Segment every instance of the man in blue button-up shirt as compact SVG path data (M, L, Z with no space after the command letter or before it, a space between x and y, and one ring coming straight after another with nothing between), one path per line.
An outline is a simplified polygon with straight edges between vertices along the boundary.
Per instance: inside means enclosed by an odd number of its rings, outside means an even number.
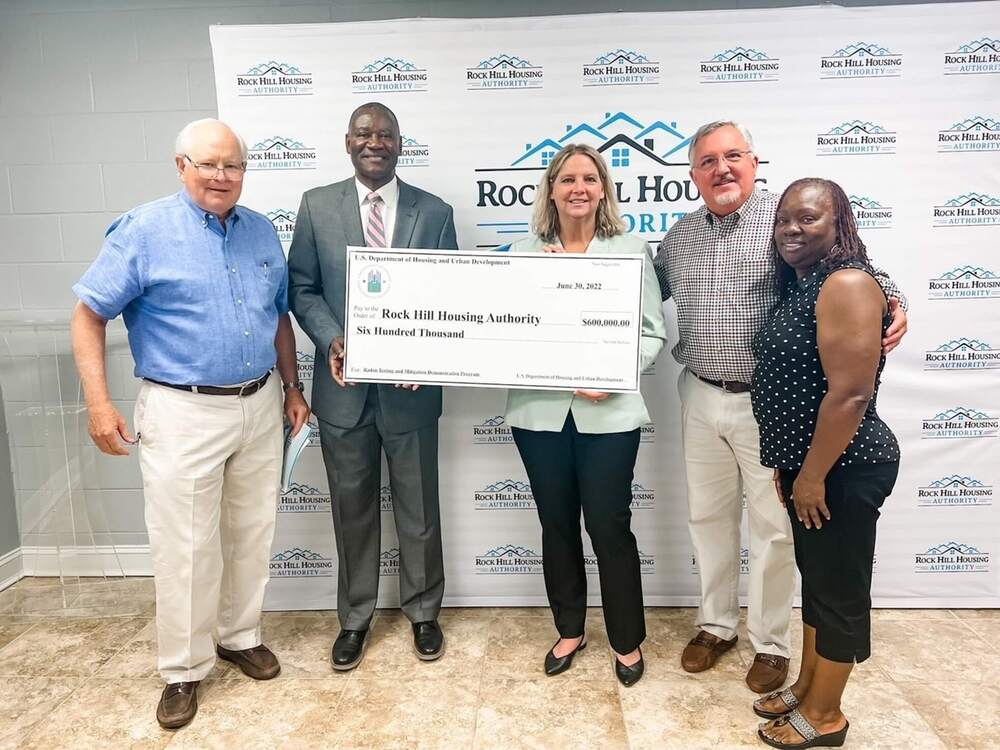
M284 385L284 412L296 433L309 416L297 377L294 336L288 314L286 262L270 220L236 203L241 193L246 161L246 144L227 126L215 120L201 120L184 127L177 139L176 166L185 188L173 195L135 208L112 223L98 258L73 288L79 298L72 324L74 349L89 412L91 438L104 453L127 455L126 443L142 442L140 461L157 598L158 667L167 684L157 709L157 720L167 729L190 723L197 710L197 684L211 672L217 654L256 679L270 679L281 670L276 658L260 641L260 614L269 567L282 455L282 389L271 373L276 365ZM144 380L135 407L135 440L109 397L104 362L106 322L123 314L137 375Z

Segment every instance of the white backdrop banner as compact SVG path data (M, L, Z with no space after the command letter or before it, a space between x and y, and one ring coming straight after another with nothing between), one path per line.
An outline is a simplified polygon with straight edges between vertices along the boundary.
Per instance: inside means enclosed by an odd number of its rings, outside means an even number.
M910 298L909 333L886 367L879 409L901 440L903 456L900 478L880 521L873 595L884 606L1000 606L1000 512L994 501L1000 470L1000 3L938 5L653 13L468 20L412 20L314 25L212 27L219 114L245 137L250 149L243 203L270 216L287 249L302 191L352 175L343 140L350 112L365 101L384 101L398 116L403 137L399 175L454 205L460 247L469 250L494 248L526 234L537 180L554 153L570 141L593 144L610 163L628 228L655 245L675 221L701 204L688 170L686 148L698 125L718 118L742 121L754 132L763 187L776 192L803 175L833 178L847 190L873 259L890 272ZM539 527L526 477L504 421L502 391L446 389L440 441L442 519L447 583L445 604L544 604ZM679 368L666 350L642 380L654 423L644 428L633 488L633 525L642 555L645 601L655 605L697 603L697 570L687 531L676 380ZM281 501L267 604L271 608L334 607L337 577L329 494L318 444L306 450L294 487ZM382 606L397 603L398 548L392 523L390 486L382 480ZM299 368L308 385L314 365L311 343L299 332ZM667 303L668 328L677 339L672 303ZM598 580L592 575L591 600L598 601Z

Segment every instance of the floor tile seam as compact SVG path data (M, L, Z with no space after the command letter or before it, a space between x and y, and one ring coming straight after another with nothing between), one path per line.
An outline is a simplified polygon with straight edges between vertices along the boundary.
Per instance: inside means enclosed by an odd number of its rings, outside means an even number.
M908 683L925 684L912 680L908 680L895 683L898 691L904 700L914 711L932 735L938 738L944 748L951 748L950 739L937 731L933 724L920 708L919 706L912 702L910 698L902 688L901 685ZM939 682L938 684L948 684L945 682ZM966 685L969 683L960 683Z
M36 627L41 622L32 623L32 624L21 633L16 636L10 641L6 644L0 648L0 665L3 661L3 652L12 644Z
M19 743L20 746L27 742L41 727L42 723L54 715L61 708L79 691L86 687L92 678L78 678L82 681L55 705L35 722L31 726ZM45 677L41 679L66 679L63 677Z
M995 644L988 639L984 634L977 632L970 623L976 621L962 618L955 618L961 623L964 628L973 634L987 645L988 648L994 653L1000 653L1000 644Z

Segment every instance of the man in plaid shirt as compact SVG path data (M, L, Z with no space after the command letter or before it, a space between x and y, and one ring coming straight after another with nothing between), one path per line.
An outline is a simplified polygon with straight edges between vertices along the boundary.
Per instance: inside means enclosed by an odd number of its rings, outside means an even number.
M754 692L765 693L779 688L787 678L795 566L790 521L776 494L772 471L760 464L758 428L752 412L749 390L755 364L750 345L777 301L771 243L778 196L754 186L758 161L749 131L737 122L717 121L700 127L688 148L692 177L706 204L678 221L661 242L654 264L664 300L674 298L680 336L672 354L684 367L678 384L682 408L682 437L686 468L690 532L700 570L701 600L697 621L698 633L683 650L682 665L689 673L707 670L737 641L741 505L741 488L747 499L750 552L748 631L756 656L745 680ZM907 328L900 292L882 271L876 273L889 298L894 317L883 344L887 352L896 346Z

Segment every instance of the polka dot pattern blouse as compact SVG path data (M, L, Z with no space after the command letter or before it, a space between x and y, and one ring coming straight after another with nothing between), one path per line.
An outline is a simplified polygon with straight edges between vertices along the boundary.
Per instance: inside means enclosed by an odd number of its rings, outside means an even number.
M815 313L817 300L823 284L832 272L846 268L858 268L871 272L860 263L850 262L831 268L819 268L797 282L791 292L780 301L774 315L755 338L753 348L757 363L753 376L751 392L753 411L760 428L761 461L764 466L786 470L799 469L803 463L815 430L819 405L828 390L828 383L819 358ZM878 366L875 389L858 430L838 461L838 465L889 463L900 460L896 437L876 413L876 399L885 357L883 352ZM892 319L888 313L882 323L883 334Z

